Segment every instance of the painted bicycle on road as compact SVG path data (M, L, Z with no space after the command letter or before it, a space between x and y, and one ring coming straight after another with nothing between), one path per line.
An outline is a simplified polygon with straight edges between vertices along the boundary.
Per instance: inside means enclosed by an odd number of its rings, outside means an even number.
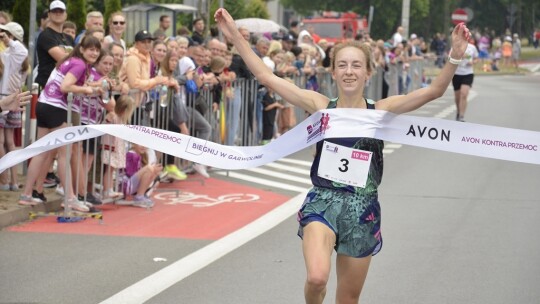
M198 194L190 192L182 192L178 195L174 193L170 192L165 192L154 195L154 198L164 201L165 204L170 205L176 205L180 204L191 205L195 207L210 207L226 203L246 203L255 202L260 200L260 196L255 194L239 193L227 194L221 195L217 197L212 197L208 195L202 194Z

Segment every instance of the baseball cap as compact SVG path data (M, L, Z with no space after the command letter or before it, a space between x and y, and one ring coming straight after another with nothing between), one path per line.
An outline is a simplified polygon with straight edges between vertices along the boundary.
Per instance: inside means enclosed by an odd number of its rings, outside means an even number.
M10 22L4 25L0 25L0 29L9 32L13 37L19 41L23 41L24 31L24 30L21 25L15 22Z
M293 36L289 34L285 34L282 39L284 41L294 41L294 40Z
M417 37L417 35L413 33L413 34L410 35L410 40L418 38Z
M135 36L135 41L143 41L147 39L154 40L156 39L149 33L149 32L145 30L140 30L142 31L137 32Z
M65 11L66 10L66 6L62 1L56 0L52 2L51 1L50 8L48 9L52 10L56 9L60 9Z

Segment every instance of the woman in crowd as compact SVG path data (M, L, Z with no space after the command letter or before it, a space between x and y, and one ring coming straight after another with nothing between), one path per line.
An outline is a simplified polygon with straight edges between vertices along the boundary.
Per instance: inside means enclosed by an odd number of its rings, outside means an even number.
M0 95L3 97L20 91L26 79L27 73L29 67L28 58L28 51L23 44L24 32L22 26L14 22L10 22L5 25L0 25L0 41L7 47L0 55L0 61L3 66L3 71L0 77ZM6 152L15 151L14 132L15 128L21 128L22 124L22 117L20 111L7 111L0 114L0 159ZM8 172L6 171L0 175L0 190L9 190L14 191L19 189L17 174L17 167L15 166L10 169L10 176L8 180Z
M100 53L101 45L98 39L92 36L85 36L69 55L59 62L50 77L38 101L36 111L38 131L38 139L54 131L68 126L68 93L89 95L101 93L101 89L84 84L90 71L90 65L96 61ZM43 169L42 164L50 152L55 154L58 149L58 174L66 192L67 202L70 207L76 210L85 212L89 211L89 206L78 200L73 190L72 184L67 180L66 171L70 167L66 159L67 146L62 146L57 149L38 155L32 159L29 166L25 188L20 197L19 204L26 205L33 205L44 202L46 199L43 194L43 182L48 168ZM36 195L32 195L34 191Z
M125 41L122 38L124 32L126 28L126 20L124 15L120 12L114 12L109 18L108 25L109 31L109 35L105 36L104 41L104 47L114 42L120 44L124 50L124 54L127 49Z

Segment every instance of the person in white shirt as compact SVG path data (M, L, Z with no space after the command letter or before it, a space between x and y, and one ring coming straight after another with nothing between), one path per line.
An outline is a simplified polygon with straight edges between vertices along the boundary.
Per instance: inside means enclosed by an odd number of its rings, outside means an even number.
M462 59L459 63L454 75L452 82L454 88L455 102L457 110L456 117L456 121L464 121L464 117L467 105L467 100L469 92L472 87L474 76L474 65L478 60L479 53L474 43L474 39L470 37L468 46Z
M399 26L396 31L393 35L392 38L394 48L395 47L400 43L402 43L403 39L404 28L401 26Z

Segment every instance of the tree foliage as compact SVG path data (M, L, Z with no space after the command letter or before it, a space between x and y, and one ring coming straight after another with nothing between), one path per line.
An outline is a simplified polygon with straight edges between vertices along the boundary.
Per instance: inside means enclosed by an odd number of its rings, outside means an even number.
M108 24L108 21L111 14L122 10L122 5L120 0L109 0L105 2L104 19L105 24Z
M450 18L451 14L455 9L468 7L473 11L474 17L468 24L469 28L473 28L493 30L497 35L501 35L508 29L523 36L531 34L535 27L540 26L540 3L536 0L447 0L443 1L437 0L411 0L410 8L409 33L416 33L425 37L429 37L438 31L448 34L453 25ZM323 0L279 0L285 7L294 9L299 15L310 16L314 12L327 10L338 11L353 11L362 15L368 15L370 6L374 6L374 16L370 35L375 38L388 39L401 23L402 0L375 0L365 1L335 0L331 1ZM510 29L509 18L509 12L511 4L515 5L516 11L514 16L515 20Z
M29 27L30 13L30 0L18 0L13 8L12 16L14 21L18 23L23 27L24 31L24 44L28 44Z
M254 18L269 19L270 15L264 1L260 0L251 0L249 5L246 9L245 16L245 18Z
M85 28L86 17L87 11L86 4L86 0L67 0L66 3L68 20L72 21L76 24L78 31L79 31Z

